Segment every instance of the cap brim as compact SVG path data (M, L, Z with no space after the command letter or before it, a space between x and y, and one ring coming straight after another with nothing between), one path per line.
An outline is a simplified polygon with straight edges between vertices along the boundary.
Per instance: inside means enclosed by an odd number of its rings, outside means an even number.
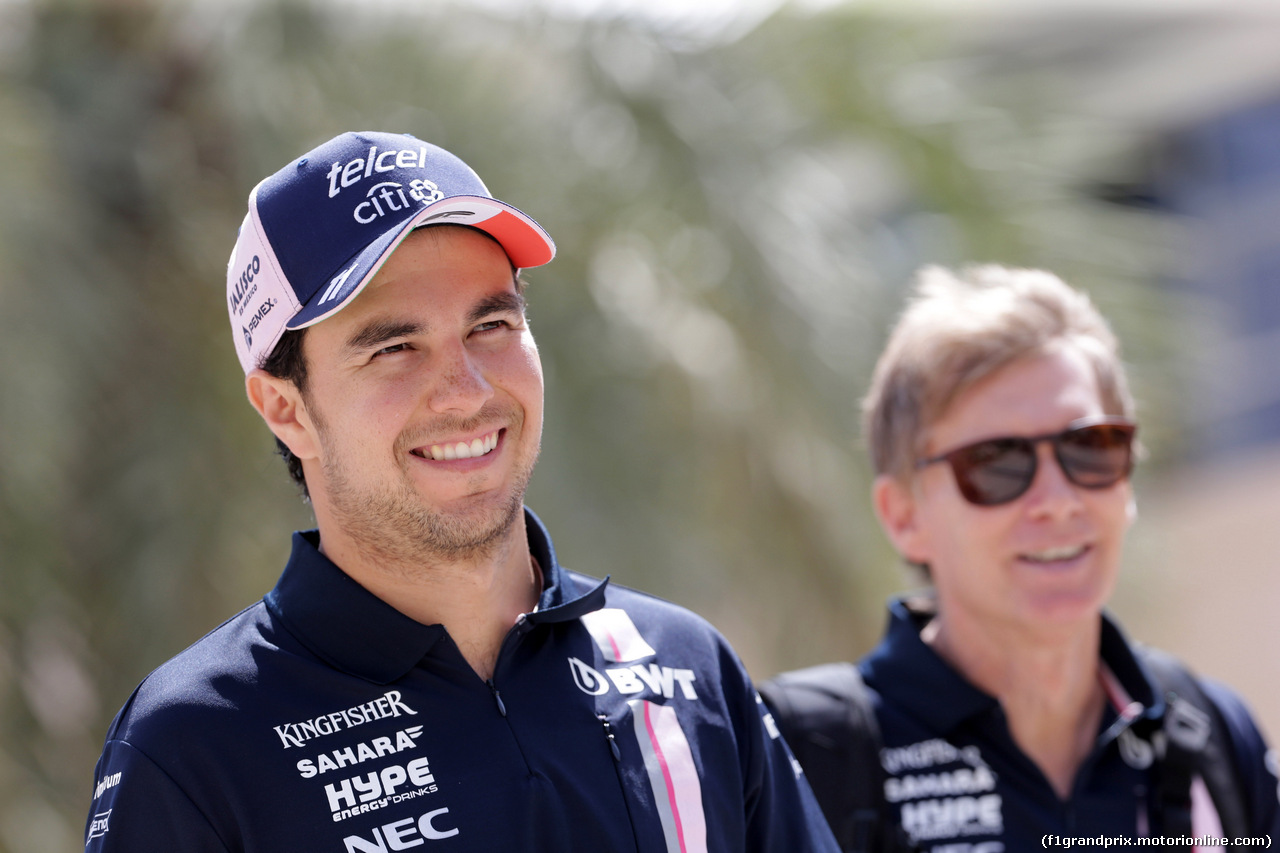
M285 326L290 329L299 329L314 324L340 310L360 293L407 235L416 228L432 225L452 224L473 227L488 233L500 244L515 267L520 269L540 266L554 259L555 246L550 236L532 219L517 209L498 200L476 196L453 196L428 205L397 229L390 230L381 235L348 261Z

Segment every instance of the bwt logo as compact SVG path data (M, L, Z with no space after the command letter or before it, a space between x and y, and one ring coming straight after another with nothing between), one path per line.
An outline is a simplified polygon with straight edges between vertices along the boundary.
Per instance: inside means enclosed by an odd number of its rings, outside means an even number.
M105 812L95 814L92 819L89 830L88 841L105 835L109 828L108 823L112 809Z
M437 825L437 820L448 813L449 808L442 808L425 813L415 821L413 818L405 818L374 829L371 841L357 835L348 836L343 839L346 853L384 853L389 850L402 850L423 844L427 840L440 840L458 835L460 831L457 827L445 828Z
M696 679L694 672L688 669L677 669L656 664L638 664L607 669L604 675L576 657L570 657L568 661L576 686L588 695L599 696L608 692L611 684L623 695L633 695L643 692L646 688L654 694L663 696L668 699L673 698L676 685L680 687L684 698L692 700L699 699L692 684Z
M368 224L389 213L405 210L415 202L421 204L429 204L444 198L443 194L435 183L427 180L417 179L410 181L407 198L403 185L393 181L382 182L371 187L366 194L366 201L360 203L353 209L353 216L360 224Z

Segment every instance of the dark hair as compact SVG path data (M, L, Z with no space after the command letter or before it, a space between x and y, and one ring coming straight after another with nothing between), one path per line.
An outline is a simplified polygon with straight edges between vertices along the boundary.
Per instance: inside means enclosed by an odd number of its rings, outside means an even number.
M261 368L272 376L291 382L305 398L307 390L307 366L303 348L303 344L307 328L294 330L286 330L275 347L262 362ZM276 438L277 451L286 464L290 476L299 487L305 500L310 498L301 462L280 439Z

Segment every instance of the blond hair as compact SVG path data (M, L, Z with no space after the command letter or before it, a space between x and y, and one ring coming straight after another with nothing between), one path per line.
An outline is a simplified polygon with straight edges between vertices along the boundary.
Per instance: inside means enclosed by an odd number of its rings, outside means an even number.
M1066 344L1085 354L1093 369L1106 413L1132 417L1134 408L1114 333L1088 297L1047 271L987 265L968 268L958 273L932 265L919 272L910 298L877 363L869 391L863 401L863 432L877 474L888 474L906 482L924 450L926 433L961 392L1013 361Z

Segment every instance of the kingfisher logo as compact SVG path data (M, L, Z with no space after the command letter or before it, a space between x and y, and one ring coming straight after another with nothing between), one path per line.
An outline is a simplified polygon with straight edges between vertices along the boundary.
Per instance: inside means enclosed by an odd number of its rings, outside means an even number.
M576 657L569 657L568 661L575 684L581 690L589 695L596 696L602 695L615 688L623 695L635 695L647 690L654 695L660 695L669 699L674 697L676 687L680 687L681 695L686 699L697 700L698 696L693 685L697 677L692 670L661 666L655 663L609 668L603 674Z
M379 720L407 715L415 716L419 713L403 702L401 691L389 690L381 696L360 705L320 715L311 719L275 726L274 730L279 737L284 748L301 747L307 741Z

